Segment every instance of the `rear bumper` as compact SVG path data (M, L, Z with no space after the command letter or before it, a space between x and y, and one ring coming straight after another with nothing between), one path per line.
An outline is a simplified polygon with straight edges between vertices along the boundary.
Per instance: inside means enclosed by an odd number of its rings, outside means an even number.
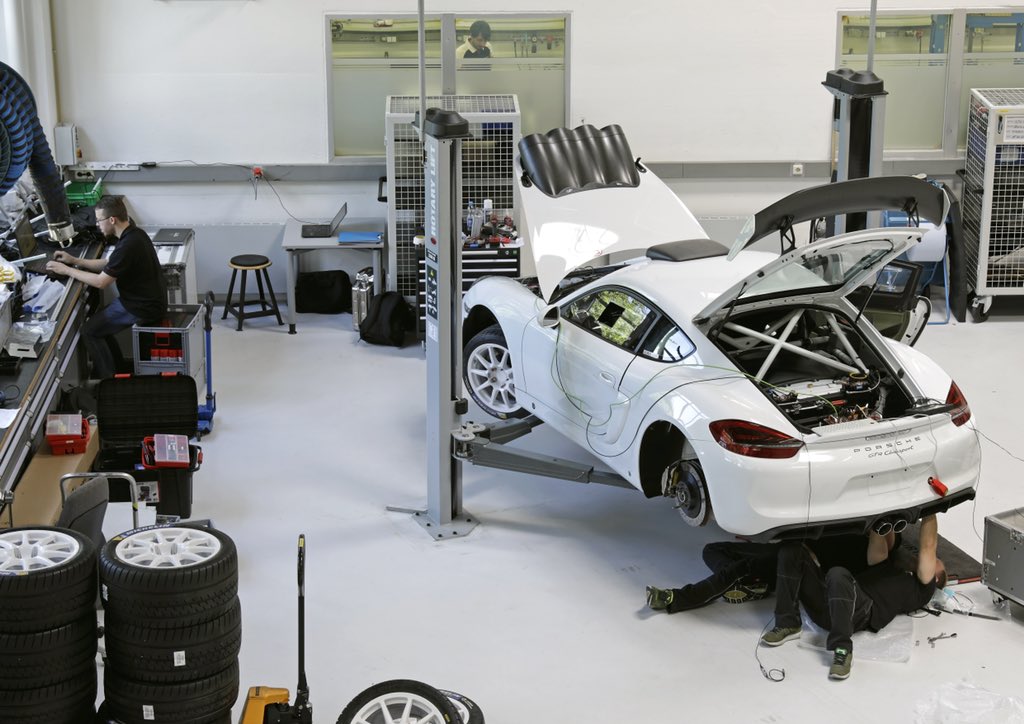
M867 534L879 520L890 518L901 518L913 523L924 516L944 512L957 505L974 499L976 491L972 488L953 493L941 498L919 505L901 509L897 509L877 514L810 524L803 523L780 526L752 536L742 536L752 542L768 542L810 538L815 539L826 536L845 534Z

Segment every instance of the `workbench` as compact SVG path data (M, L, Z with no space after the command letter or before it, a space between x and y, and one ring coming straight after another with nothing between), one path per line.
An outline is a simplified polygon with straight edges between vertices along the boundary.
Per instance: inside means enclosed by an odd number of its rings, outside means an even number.
M0 376L0 385L16 385L21 391L16 403L17 407L10 425L0 431L0 493L6 495L14 492L30 457L39 450L49 453L43 434L47 415L55 406L62 381L66 380L78 384L81 368L72 364L76 359L81 327L86 315L87 287L81 282L68 278L63 294L50 313L55 327L50 340L44 345L35 359L24 359L17 376ZM6 522L8 515L7 507L0 502L0 518ZM81 255L92 257L98 256L99 244ZM59 475L52 482L53 490L57 491ZM73 467L77 465L74 461L64 460Z
M301 234L302 223L294 220L288 220L285 226L282 247L286 254L286 275L289 334L296 333L295 285L299 270L300 257L304 254L315 251L345 252L350 251L370 251L372 255L372 264L374 272L374 293L379 293L383 286L382 255L385 244L383 240L377 241L339 242L337 236L318 238L303 238ZM365 231L384 234L385 221L381 219L351 219L343 222L340 228L340 232Z

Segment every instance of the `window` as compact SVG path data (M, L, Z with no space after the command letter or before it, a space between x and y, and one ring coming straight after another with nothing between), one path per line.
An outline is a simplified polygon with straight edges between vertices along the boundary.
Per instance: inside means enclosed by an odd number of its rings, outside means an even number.
M563 308L563 318L601 337L612 344L628 350L633 350L641 339L649 321L656 316L645 302L639 300L622 290L614 289L603 289L576 299Z
M473 95L518 94L523 136L568 124L568 14L541 14L461 17L450 14L428 16L425 21L426 94L468 94ZM419 95L419 66L418 19L414 14L384 18L373 16L328 16L330 118L335 158L385 156L383 121L387 95ZM472 27L482 21L491 33L483 57L455 58L460 48L465 52Z
M651 331L645 338L642 346L639 351L644 356L658 361L669 362L680 362L695 351L695 346L689 338L667 317L662 315L655 324Z
M955 158L961 156L966 145L967 114L971 88L1020 87L1024 64L1024 7L1012 7L999 12L977 13L964 10L920 11L916 14L879 12L876 19L874 71L884 82L886 91L884 146L887 156ZM869 15L838 14L837 66L861 70L867 67Z

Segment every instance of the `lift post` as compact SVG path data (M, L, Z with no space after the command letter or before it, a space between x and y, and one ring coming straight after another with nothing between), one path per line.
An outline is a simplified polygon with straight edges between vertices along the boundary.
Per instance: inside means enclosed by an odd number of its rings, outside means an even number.
M458 231L460 197L461 141L470 137L467 121L455 112L430 107L419 122L426 156L425 179L426 225L425 232L425 332L427 367L426 432L427 454L427 511L409 511L431 536L439 541L466 536L478 523L462 509L462 470L460 461L454 456L452 432L460 427L460 415L467 411L467 401L461 397L461 243Z

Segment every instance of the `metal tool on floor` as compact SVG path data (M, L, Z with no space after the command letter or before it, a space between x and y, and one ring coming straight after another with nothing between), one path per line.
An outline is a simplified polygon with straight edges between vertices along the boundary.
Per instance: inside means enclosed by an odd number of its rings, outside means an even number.
M932 648L935 648L935 642L939 640L956 638L958 633L947 634L943 632L938 635L939 636L928 637L928 642Z

